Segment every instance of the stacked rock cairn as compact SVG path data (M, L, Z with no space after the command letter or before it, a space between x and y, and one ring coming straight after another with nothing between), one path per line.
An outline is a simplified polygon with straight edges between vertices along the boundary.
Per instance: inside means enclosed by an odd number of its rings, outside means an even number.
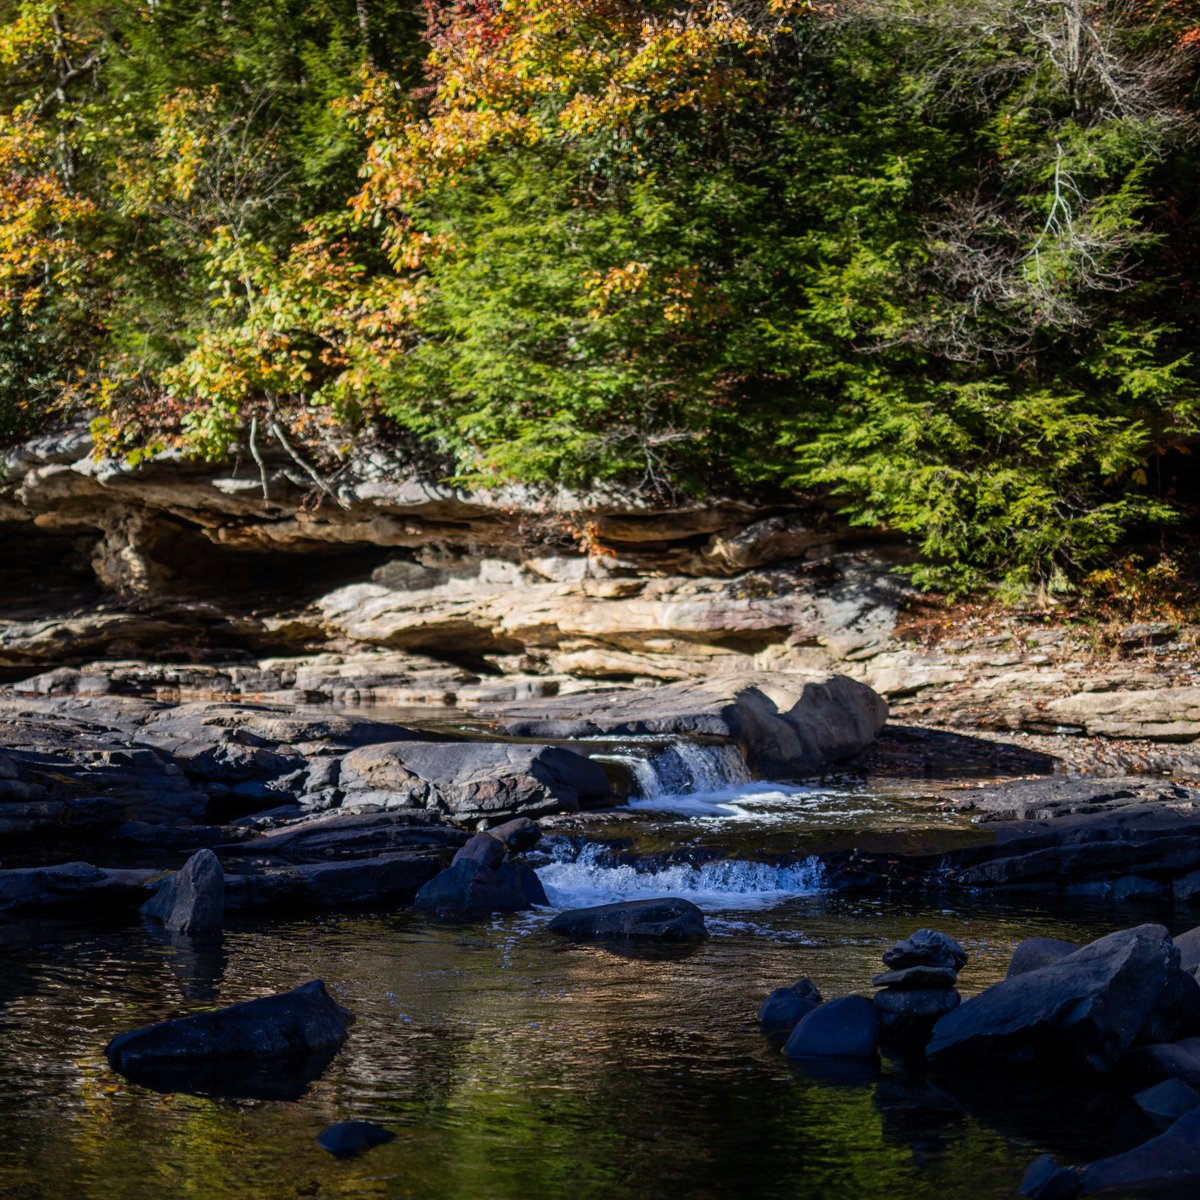
M874 996L874 1003L879 1012L881 1032L884 1036L907 1039L928 1038L937 1019L958 1006L962 999L955 986L958 973L967 961L968 955L959 943L947 935L922 928L884 952L882 959L888 970L873 977L872 984L879 989Z

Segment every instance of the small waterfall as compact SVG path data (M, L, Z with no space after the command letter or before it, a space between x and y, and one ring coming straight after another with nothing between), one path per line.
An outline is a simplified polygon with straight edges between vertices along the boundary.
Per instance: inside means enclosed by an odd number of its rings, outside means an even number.
M816 856L799 863L782 866L744 860L729 859L693 866L686 864L673 864L641 870L629 865L609 865L604 862L606 848L592 843L577 850L568 843L554 847L551 861L536 870L555 908L570 908L630 899L682 896L707 909L756 909L773 906L798 896L819 892L824 886L824 869Z
M594 758L622 763L631 772L636 786L636 796L645 799L720 792L750 781L750 774L737 748L730 744L703 744L680 739L650 749L649 756L635 752L596 754Z

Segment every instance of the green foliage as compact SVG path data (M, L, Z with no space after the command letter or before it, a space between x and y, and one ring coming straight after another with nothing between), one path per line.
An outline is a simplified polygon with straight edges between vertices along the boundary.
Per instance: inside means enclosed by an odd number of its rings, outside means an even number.
M49 26L13 20L0 53L0 98L15 129L35 106L40 140L0 161L16 179L0 202L0 269L15 333L0 350L0 436L22 433L29 416L71 404L99 409L102 442L127 452L170 441L212 459L269 436L318 458L336 457L356 422L381 418L417 436L465 482L633 486L655 500L734 493L777 502L810 490L832 496L851 521L897 530L921 547L917 582L955 593L998 583L1009 593L1071 585L1135 531L1177 519L1176 499L1159 488L1155 460L1189 446L1200 432L1194 341L1198 217L1190 210L1200 163L1194 126L1193 6L942 0L863 0L846 8L765 1L741 5L524 1L435 5L425 44L407 3L91 3L66 6L69 51ZM26 220L24 176L37 173L44 204Z

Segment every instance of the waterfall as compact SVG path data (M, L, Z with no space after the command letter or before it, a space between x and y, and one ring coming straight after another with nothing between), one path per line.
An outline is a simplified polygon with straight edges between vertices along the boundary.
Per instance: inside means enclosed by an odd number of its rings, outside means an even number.
M694 866L686 864L648 865L643 871L632 865L606 865L606 848L595 842L578 849L566 842L552 849L552 861L536 869L553 907L570 908L632 899L682 896L707 909L756 909L774 906L795 897L819 892L824 886L823 867L815 856L795 864L781 865L734 859L727 859Z
M645 799L721 792L750 781L750 774L738 749L730 744L703 744L680 739L661 745L647 747L648 753L640 753L636 750L620 753L595 754L594 758L621 763L631 772L635 785L635 798Z

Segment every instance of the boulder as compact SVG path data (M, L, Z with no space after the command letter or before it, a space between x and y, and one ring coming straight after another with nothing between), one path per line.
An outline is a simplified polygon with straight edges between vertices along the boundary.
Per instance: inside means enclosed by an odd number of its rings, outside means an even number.
M882 958L885 965L895 971L918 967L943 968L957 973L967 962L969 956L959 943L944 933L922 928L883 953Z
M594 940L632 938L643 939L649 938L667 942L684 942L702 939L707 936L703 914L697 906L681 897L621 902L562 912L553 918L548 927L551 932L579 940Z
M220 862L211 850L202 849L190 858L181 870L166 879L152 898L141 907L142 914L160 922L167 931L194 936L213 933L221 928L224 915L224 874Z
M1128 1152L1092 1163L1082 1170L1082 1189L1084 1194L1118 1197L1151 1193L1157 1196L1192 1197L1200 1187L1200 1109L1194 1109L1179 1118L1163 1133Z
M354 1016L331 998L322 981L315 980L290 991L136 1029L111 1039L104 1052L112 1068L126 1075L141 1068L217 1060L271 1059L276 1060L300 1059L319 1051L342 1045Z
M492 828L487 831L491 836L503 842L510 851L515 853L529 850L538 844L542 836L540 826L532 819L525 817L519 817Z
M504 843L487 833L478 833L457 851L452 860L452 865L466 859L477 861L487 868L494 870L504 862L508 852Z
M1183 970L1193 973L1200 965L1200 926L1178 935L1173 939L1180 952L1180 965Z
M765 999L759 1009L758 1016L761 1031L769 1037L781 1039L786 1037L802 1018L822 1003L822 996L811 980L804 978L791 985L775 989Z
M610 799L610 786L602 767L582 755L561 747L511 743L467 742L463 743L403 742L362 747L349 753L342 762L340 782L344 797L343 806L379 805L386 808L412 806L438 809L464 824L506 816L546 814L597 805Z
M791 1032L783 1051L791 1059L830 1057L869 1057L876 1053L879 1039L880 1016L872 1001L860 996L849 996L822 1004L803 1017Z
M494 870L476 859L461 859L426 883L417 893L413 903L414 910L432 913L440 917L455 919L476 919L496 913L525 911L536 906L547 906L549 902L540 881L532 868L522 863L506 862Z
M738 746L751 770L764 778L795 779L819 774L831 763L854 756L871 743L887 718L887 704L867 686L842 675L781 671L768 673L718 677L665 685L649 690L611 690L572 694L523 706L501 727L510 735L534 737L565 737L654 734L727 738Z
M348 1121L334 1123L323 1129L317 1137L318 1144L335 1157L343 1159L355 1157L376 1146L394 1140L396 1135L391 1131L368 1121Z
M957 973L952 967L912 966L878 974L872 977L872 985L881 988L924 990L935 989L952 989L956 983Z
M1165 1130L1180 1117L1200 1106L1200 1093L1178 1078L1163 1081L1135 1095L1134 1100L1148 1120L1160 1131Z
M1034 937L1021 942L1014 951L1007 974L1009 978L1052 964L1081 948L1078 943L1048 937Z
M1082 1180L1078 1171L1060 1166L1051 1155L1042 1155L1031 1164L1024 1177L1020 1189L1021 1194L1037 1200L1067 1200L1078 1195L1082 1186Z
M82 862L71 862L52 866L0 870L0 913L11 914L77 909L88 912L104 907L123 906L133 907L141 903L147 895L147 884L161 872L147 869L106 869Z
M1050 965L1002 981L938 1019L927 1053L931 1061L947 1066L985 1059L1057 1062L1069 1068L1102 1073L1112 1070L1123 1054L1140 1040L1147 1040L1147 1032L1178 1023L1180 1017L1175 1001L1176 984L1187 977L1178 969L1179 953L1161 926L1145 925L1104 937Z

